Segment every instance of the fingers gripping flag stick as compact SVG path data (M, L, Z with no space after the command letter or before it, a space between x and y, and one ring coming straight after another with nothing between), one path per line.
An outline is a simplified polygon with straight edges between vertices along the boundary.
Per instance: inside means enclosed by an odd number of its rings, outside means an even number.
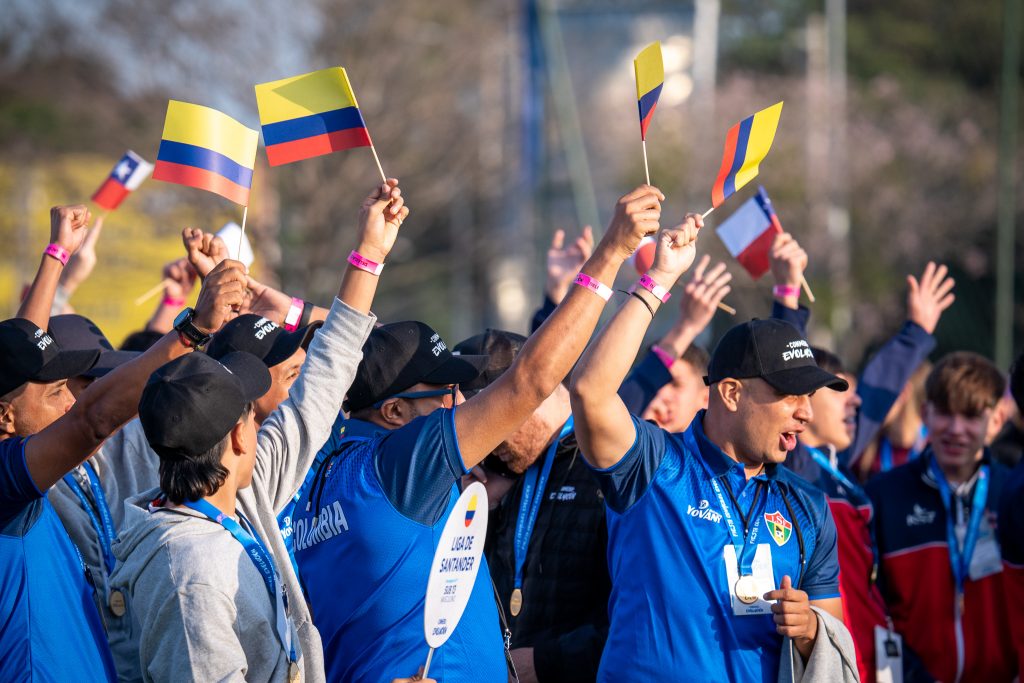
M128 150L114 167L109 176L91 197L92 201L98 206L108 211L114 211L131 192L137 189L141 184L152 172L154 167L132 151Z
M772 145L781 115L783 102L779 102L745 119L732 127L727 133L721 168L712 190L712 207L703 216L707 216L730 196L758 175L760 162L765 158Z
M256 85L255 91L269 164L275 166L357 147L370 146L382 177L387 182L345 70L341 67L333 67L301 75Z
M634 62L641 135L646 179L647 184L651 184L646 150L646 132L651 120L664 84L664 68L660 42L654 42L639 53Z

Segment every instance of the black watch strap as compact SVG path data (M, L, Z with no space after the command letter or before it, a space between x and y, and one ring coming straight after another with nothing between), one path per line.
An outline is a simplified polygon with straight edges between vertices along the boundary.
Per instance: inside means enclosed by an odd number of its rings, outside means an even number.
M187 308L179 316L175 323L174 329L194 347L203 347L210 341L211 335L207 334L196 328L192 322L194 313L193 309Z

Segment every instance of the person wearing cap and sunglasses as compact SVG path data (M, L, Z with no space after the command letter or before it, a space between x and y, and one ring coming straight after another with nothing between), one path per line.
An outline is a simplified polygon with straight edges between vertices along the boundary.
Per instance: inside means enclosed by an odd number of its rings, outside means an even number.
M523 347L508 370L478 394L464 402L457 386L480 375L486 357L453 355L438 334L422 322L395 322L372 331L345 405L352 416L332 435L325 458L297 503L293 521L295 555L318 628L324 637L328 680L374 683L386 679L394 667L412 671L426 660L422 617L427 575L443 524L458 497L458 480L522 424L566 376L591 335L610 292L607 286L644 236L657 230L663 193L644 184L620 199L607 232L577 277L578 284ZM485 564L457 629L433 656L430 673L446 683L503 681L507 676L497 612Z
M88 458L102 442L135 414L147 376L163 364L192 351L194 347L175 332L167 334L147 352L113 370L74 398L67 389L67 379L87 372L101 355L97 350L65 351L47 330L53 298L63 265L80 245L90 218L84 205L51 209L51 242L17 318L0 322L0 614L4 614L0 637L0 680L115 680L115 671L100 617L94 604L87 569L45 494L68 473ZM210 276L201 293L190 325L206 334L218 329L242 301L245 284L243 265L226 261Z
M324 678L322 646L277 529L276 515L290 501L337 414L361 356L360 350L376 319L369 311L381 269L408 211L393 178L374 190L364 202L359 219L359 248L350 255L336 301L307 349L305 368L277 408L258 425L255 406L272 386L268 363L295 356L306 334L283 335L268 321L247 316L224 331L210 353L167 365L150 378L140 404L140 420L152 448L160 458L160 486L127 501L125 527L113 549L119 563L111 583L125 589L139 636L144 681L187 680L320 681Z
M805 660L812 652L822 628L813 606L826 612L830 635L840 628L849 657L838 677L856 677L851 640L841 624L835 528L824 495L780 465L812 416L809 395L818 389L847 390L847 382L817 367L807 343L791 325L777 320L756 320L732 327L717 345L709 364L710 406L699 413L684 433L672 434L630 415L615 392L638 350L655 311L695 255L693 241L679 238L683 230L664 230L659 236L654 263L647 275L657 288L638 288L597 336L574 370L570 388L572 411L581 451L598 476L607 499L609 536L608 564L612 580L609 635L597 679L603 681L648 681L680 672L692 680L776 680L782 666L794 666L782 643L787 635ZM703 224L699 216L688 216L686 232Z

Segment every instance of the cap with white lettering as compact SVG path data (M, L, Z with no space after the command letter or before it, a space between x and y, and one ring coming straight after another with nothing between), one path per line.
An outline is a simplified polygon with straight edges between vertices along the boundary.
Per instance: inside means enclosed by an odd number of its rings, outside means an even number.
M53 336L27 319L13 318L0 322L0 396L4 396L29 382L48 383L81 375L94 366L100 355L100 350L63 350Z

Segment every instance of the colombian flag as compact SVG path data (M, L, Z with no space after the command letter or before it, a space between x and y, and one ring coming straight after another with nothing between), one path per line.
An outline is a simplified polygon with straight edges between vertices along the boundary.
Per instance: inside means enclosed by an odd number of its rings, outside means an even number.
M297 76L254 86L269 163L275 166L347 149L372 144L344 67L335 67Z
M641 134L642 141L646 139L646 131L648 127L662 90L664 81L664 69L660 42L655 42L643 49L634 61Z
M172 100L168 106L162 138L153 175L154 179L185 185L213 192L241 205L248 204L259 134L219 111L203 106Z
M471 525L477 508L477 496L473 495L470 499L466 511L464 523L467 528Z
M716 181L712 190L712 204L715 209L737 190L741 188L758 174L760 163L770 150L780 118L783 102L780 102L745 119L731 128L727 133L722 164Z

